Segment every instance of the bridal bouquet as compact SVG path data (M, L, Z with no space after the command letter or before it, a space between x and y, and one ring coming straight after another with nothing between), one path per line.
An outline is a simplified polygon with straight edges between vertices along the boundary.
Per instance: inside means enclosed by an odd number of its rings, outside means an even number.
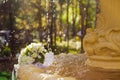
M27 46L23 49L22 49L20 54L18 58L18 64L22 65L27 64L36 63L34 62L39 62L43 63L44 59L44 56L47 52L47 50L45 49L43 44L41 43L31 43L31 44Z
M49 50L45 49L44 45L41 43L32 43L30 44L21 50L20 54L18 58L18 64L14 65L16 70L17 67L17 70L20 66L28 64L33 64L39 67L41 67L41 68L50 66L53 62L54 60L54 53L51 51L47 51Z
M14 69L12 72L12 80L14 80L14 75L16 72L16 77L18 73L18 70L21 66L29 64L32 64L40 68L44 68L48 67L53 63L54 59L54 53L53 52L46 49L45 48L43 44L41 43L32 43L30 44L21 50L20 54L18 58L18 64L15 64L14 66L15 72L14 74Z

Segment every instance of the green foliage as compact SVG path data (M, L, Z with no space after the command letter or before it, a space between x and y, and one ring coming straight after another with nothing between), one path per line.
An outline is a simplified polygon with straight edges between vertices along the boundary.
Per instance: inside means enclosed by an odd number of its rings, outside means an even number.
M12 76L10 72L4 71L0 71L0 80L12 80L11 76L12 78ZM17 80L16 75L14 75L14 80Z
M57 44L55 51L54 50L55 55L62 53L67 53L68 49L68 47L64 46L58 46Z
M79 54L80 52L80 48L78 49L73 48L69 47L69 48L66 46L61 46L57 45L55 51L54 50L55 55L63 53L69 53L67 52L74 54Z
M2 71L0 73L0 80L11 80L11 73L10 72Z
M3 55L8 56L10 56L11 52L11 51L10 47L6 46L3 50L2 54L3 52Z
M1 52L0 51L0 56L2 56L3 58L3 56L7 57L11 55L11 50L9 46L5 46Z
M67 41L64 41L60 42L60 38L57 38L57 46L55 48L55 54L65 53L69 53L68 52L73 54L77 54L80 53L81 49L80 50L81 46L80 38L76 36L75 38L70 40L69 43L69 48L67 45Z
M39 16L41 13L42 17L41 21L42 23L42 28L46 27L49 23L47 23L47 18L46 18L47 16L46 15L49 10L49 0L46 1L42 0L41 1L41 9L39 12L40 6L40 4L38 4L38 0L31 0L33 1L25 0L21 0L20 7L17 13L16 20L16 24L17 28L22 29L35 29L39 27L40 27L39 20ZM72 26L73 22L73 17L75 17L75 27L77 31L75 32L78 32L80 28L80 23L81 19L80 12L79 4L79 0L71 0L71 3L67 3L69 4L69 15L68 13L69 21L69 25ZM65 0L59 0L57 1L58 0L54 1L54 2L56 6L56 14L57 19L56 24L59 24L59 20L58 20L61 16L62 18L62 23L63 21L62 25L63 29L66 29L67 14L66 7L67 1ZM87 24L91 26L92 27L96 26L95 25L95 23L96 17L95 19L96 11L95 13L96 7L96 0L82 0L82 4L85 6L90 5L88 8L88 15L89 13L88 20L89 20ZM62 16L58 15L60 14L60 7L62 4ZM57 25L57 28L59 32L59 27L61 26ZM70 30L72 30L72 27L70 27ZM73 11L74 12L74 16L73 13ZM74 7L74 11L73 10Z
M89 19L88 17L89 20L88 25L89 25L93 28L95 28L96 15L96 8L97 4L96 6L96 0L91 0L89 1L90 7L88 9Z
M39 27L39 16L38 18L39 14L42 14L42 10L41 8L41 13L39 13L40 6L39 8L40 4L39 5L38 0L30 0L32 1L26 0L22 0L22 2L20 4L20 8L18 10L16 18L16 27L19 29L30 29L28 30L35 28L35 29ZM44 6L45 6L45 5L43 2ZM43 19L45 18L43 17L42 17Z
M12 10L15 20L15 24L13 20L13 22L17 30L23 30L26 32L21 32L21 34L17 35L17 39L18 37L20 39L20 43L24 42L28 43L26 42L31 43L28 41L30 36L33 39L37 39L38 41L42 38L44 38L42 40L46 41L47 44L47 37L43 37L48 35L49 34L51 29L50 30L51 24L49 18L54 15L51 15L52 11L50 10L55 11L55 26L52 31L56 28L56 39L57 37L61 37L63 42L65 40L66 40L67 29L67 25L69 25L69 38L72 39L76 36L76 35L81 29L81 16L83 15L80 15L80 1L82 1L83 6L81 7L88 7L87 10L87 18L88 22L85 22L85 25L90 25L88 26L93 28L95 27L96 13L96 0L52 0L54 1L52 5L54 5L54 7L53 9L49 9L52 7L50 7L51 3L50 0L11 0L12 2ZM2 17L2 16L6 17L4 19L0 18L0 20L4 20L5 25L2 26L6 27L6 26L10 29L9 25L10 23L9 14L5 15L0 16ZM0 55L2 55L9 56L11 51L10 48L6 47ZM60 50L61 52L65 52L67 51L67 47L65 46L59 46L59 43L57 43L58 47L56 49ZM71 52L76 50L78 53L79 48L78 50L74 49L71 49L71 46L69 48ZM68 11L68 16L67 13L67 4L69 4ZM67 24L67 15L68 17L68 23L70 24ZM0 0L0 2L1 4L3 0ZM54 37L55 35L53 34L52 34L53 36L51 37ZM8 10L6 9L6 11L10 11ZM65 45L67 45L66 42ZM89 7L88 5L89 3ZM45 35L44 33L45 31ZM73 35L74 33L75 35ZM41 34L42 36L41 38ZM58 42L57 40L56 42ZM72 44L68 44L70 45ZM19 44L18 46L20 46ZM60 49L61 47L61 51Z

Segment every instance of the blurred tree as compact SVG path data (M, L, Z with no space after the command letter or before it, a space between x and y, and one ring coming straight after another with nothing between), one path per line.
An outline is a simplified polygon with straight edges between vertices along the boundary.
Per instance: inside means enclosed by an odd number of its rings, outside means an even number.
M70 31L69 26L69 10L70 0L66 0L66 12L67 10L66 15L67 13L66 19L66 23L67 31L66 35L67 41L67 46L69 50L69 29Z
M63 24L62 20L63 10L63 6L65 2L65 0L60 0L58 1L60 8L60 9L59 13L60 11L59 15L59 19L60 31L59 35L60 37L60 42L62 42L62 37L63 33L62 35L63 29Z
M81 19L81 53L84 53L83 44L83 39L86 33L86 29L89 28L93 28L94 30L95 24L96 16L95 18L96 12L96 0L79 0L80 13Z
M48 21L49 25L48 23L49 30L50 42L50 46L53 50L53 48L51 47L56 46L56 31L57 33L56 28L56 12L55 14L56 10L56 6L53 0L50 0L49 3L48 17Z
M11 49L13 56L15 53L15 46L16 48L15 43L16 45L15 41L15 37L14 36L16 28L15 27L15 18L16 12L19 6L19 5L18 1L14 0L2 0L0 3L0 30L9 30L10 31L9 42L10 42L9 45Z
M26 0L4 0L0 2L0 9L1 7L0 14L0 21L1 21L0 25L3 28L0 27L1 30L2 28L12 30L10 31L14 33L11 33L12 36L19 40L15 40L14 38L11 38L11 43L14 44L12 42L18 42L23 44L23 42L26 43L30 43L34 38L40 40L38 41L43 41L47 42L48 36L50 37L50 45L52 46L56 46L56 41L57 39L61 41L62 43L62 40L67 40L67 45L69 48L69 40L72 39L77 36L78 32L82 31L81 32L81 41L83 40L85 33L85 32L88 27L92 27L94 30L95 23L96 17L95 19L96 11L95 13L96 7L96 0L30 0L32 1ZM15 33L15 35L12 34ZM14 26L11 26L12 25ZM23 30L25 31L22 31ZM83 51L83 48L82 49Z

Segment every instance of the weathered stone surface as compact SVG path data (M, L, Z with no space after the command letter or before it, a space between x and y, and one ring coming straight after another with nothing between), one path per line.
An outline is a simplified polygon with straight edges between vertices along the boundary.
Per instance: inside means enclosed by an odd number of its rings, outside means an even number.
M88 70L85 64L86 58L87 57L83 54L79 54L75 55L71 54L62 54L55 56L55 60L53 64L49 67L44 69L41 69L32 65L28 65L21 67L20 68L18 72L18 78L21 80L44 80L44 78L45 76L47 80L58 80L56 79L60 80L57 78L64 78L61 80L83 80L83 77L84 79L86 73Z
M100 68L90 67L87 69L89 69L85 74L84 78L82 79L85 80L120 80L120 70L115 69L117 70L106 69Z
M88 71L85 74L84 80L120 80L120 0L98 0L100 1L99 6L101 12L98 14L97 21L97 25L95 30L89 29L87 30L87 34L84 39L84 48L88 57L88 58L86 62L88 67Z
M120 0L100 0L100 7L101 11L99 15L98 14L97 24L97 28L94 30L89 29L87 30L87 34L84 39L84 48L88 57L87 63L89 66L98 67L106 69L120 69L120 23L119 25L120 19L120 9L119 11L120 7Z
M71 54L61 54L56 56L55 55L55 60L53 64L47 69L50 73L54 73L62 76L66 76L69 77L70 76L76 78L78 80L82 80L85 75L85 74L88 70L85 63L86 59L87 59L85 55L83 54L75 54L77 55Z
M21 80L77 80L75 78L69 77L62 77L59 75L53 74L49 74L45 73L44 69L41 69L33 65L23 65L25 66L20 67L19 71L17 72L19 72L18 75L18 79Z

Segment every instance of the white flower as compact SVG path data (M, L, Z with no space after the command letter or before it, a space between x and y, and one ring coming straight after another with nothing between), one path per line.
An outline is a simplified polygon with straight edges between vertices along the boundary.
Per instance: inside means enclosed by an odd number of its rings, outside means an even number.
M20 55L25 55L27 49L25 48L21 50Z
M18 61L19 64L22 65L27 64L31 64L36 60L29 56L24 55L26 56L22 56Z
M39 59L42 60L41 58L46 58L44 59L46 60L43 59L44 61L43 65L47 67L48 66L52 64L54 59L54 54L51 52L47 52L47 50L45 49L43 44L41 43L32 43L30 44L23 49L22 49L18 58L18 64L20 65L31 64L35 62L35 61L39 61ZM46 57L43 57L44 56Z
M26 47L31 50L33 49L33 44L31 44Z
M41 52L46 51L43 44L41 43L31 43L31 44L27 46L27 49L33 53L43 53Z

